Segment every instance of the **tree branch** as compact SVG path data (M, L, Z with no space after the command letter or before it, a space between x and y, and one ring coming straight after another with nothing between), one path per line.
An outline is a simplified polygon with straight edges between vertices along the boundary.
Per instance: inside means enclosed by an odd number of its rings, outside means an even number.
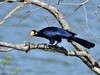
M15 12L26 4L28 3L25 1L24 2L15 7L2 21L0 21L0 26L2 24L15 13Z
M66 50L65 48L53 45L43 44L45 43L41 44L37 44L28 42L24 42L20 44L15 44L4 42L0 42L0 46L3 47L4 47L8 48L8 52L10 49L10 52L12 48L12 50L15 49L21 51L26 51L24 52L36 49L40 49L45 51L49 51L62 53L69 56L87 56L87 52L85 51L78 51ZM2 48L1 50L0 48L0 52L6 52L3 50L6 50ZM7 50L6 51L7 53Z
M81 61L82 59L84 63L88 65L90 69L92 69L95 73L100 74L100 66L98 62L94 60L92 56L85 51L80 51L66 50L65 48L57 46L54 46L46 44L37 44L24 42L21 44L15 44L3 42L0 42L0 46L5 47L9 49L8 51L12 51L14 49L21 51L25 51L25 52L30 50L39 49L46 51L49 51L61 53L66 55L67 56L75 56L81 59ZM0 49L0 52L7 52L7 50L5 49Z
M7 50L3 49L0 49L1 52L10 51L14 49L22 51L32 50L35 49L39 49L47 51L50 51L62 53L66 55L67 56L76 56L82 60L89 68L97 74L100 75L100 67L99 63L95 61L91 55L85 51L85 49L80 46L80 45L73 41L71 41L71 44L75 47L77 51L67 50L65 48L61 47L53 46L45 44L39 44L29 43L25 43L25 42L21 44L13 44L4 42L0 42L0 46L5 47L9 48L7 49L9 50L5 49ZM49 5L45 3L40 1L41 0L27 0L29 1L25 0L26 1L22 0L6 0L11 2L15 1L24 2L26 2L36 5L43 8L47 10L52 14L54 15L54 16L60 24L62 28L67 29L65 30L70 30L70 28L64 17L57 9L52 6ZM85 3L89 1L90 0L86 0L82 3ZM11 14L10 15L12 16L12 13L10 12ZM13 12L14 13L16 10Z

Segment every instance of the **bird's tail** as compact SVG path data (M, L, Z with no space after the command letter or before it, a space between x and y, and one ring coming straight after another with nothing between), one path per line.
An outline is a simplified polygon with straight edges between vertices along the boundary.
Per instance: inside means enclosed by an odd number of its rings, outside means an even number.
M85 40L77 37L73 37L72 40L76 42L85 47L89 49L95 46L95 44Z

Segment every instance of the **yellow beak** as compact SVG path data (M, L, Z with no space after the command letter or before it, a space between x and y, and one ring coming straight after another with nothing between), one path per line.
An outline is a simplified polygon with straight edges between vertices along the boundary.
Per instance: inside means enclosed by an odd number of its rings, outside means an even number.
M35 35L34 31L31 31L30 36L31 38Z

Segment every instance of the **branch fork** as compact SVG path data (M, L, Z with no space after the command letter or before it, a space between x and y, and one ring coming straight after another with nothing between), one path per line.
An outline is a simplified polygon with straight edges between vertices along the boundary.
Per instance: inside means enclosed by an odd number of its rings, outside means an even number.
M3 42L0 42L0 46L2 47L6 47L7 48L6 50L2 48L1 47L0 52L4 52L11 51L14 49L21 51L25 51L27 52L31 50L38 49L44 50L47 51L58 52L66 55L67 56L74 56L79 58L93 71L97 74L100 75L100 64L95 60L94 59L87 51L86 53L86 49L83 48L75 42L73 41L70 43L75 47L76 51L70 50L66 50L65 48L57 46L53 46L45 44L41 44L29 43L25 42L21 44L15 44ZM6 0L8 1L12 1L12 2L14 1L23 2L14 8L1 22L0 20L0 24L2 24L15 13L18 9L22 8L25 4L30 3L36 5L49 11L57 20L60 24L62 28L63 28L70 31L71 30L63 15L55 8L54 7L47 4L43 2L40 1L42 0L27 0L29 1L25 0L24 2L22 1L24 0ZM80 4L83 5L87 3L88 1L89 3L89 0L86 0ZM62 0L58 0L60 1Z

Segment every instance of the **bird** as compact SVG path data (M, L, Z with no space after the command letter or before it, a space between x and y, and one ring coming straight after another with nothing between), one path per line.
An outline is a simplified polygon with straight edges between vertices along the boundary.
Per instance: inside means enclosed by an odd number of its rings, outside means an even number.
M31 38L35 36L37 37L41 37L49 40L49 41L52 46L55 42L56 41L58 42L54 45L56 45L62 41L62 39L65 39L74 41L79 44L83 46L84 47L89 49L94 47L96 45L93 43L83 39L76 36L77 34L73 32L69 31L59 27L51 26L50 27L46 27L38 31L36 30L31 30L30 35Z

